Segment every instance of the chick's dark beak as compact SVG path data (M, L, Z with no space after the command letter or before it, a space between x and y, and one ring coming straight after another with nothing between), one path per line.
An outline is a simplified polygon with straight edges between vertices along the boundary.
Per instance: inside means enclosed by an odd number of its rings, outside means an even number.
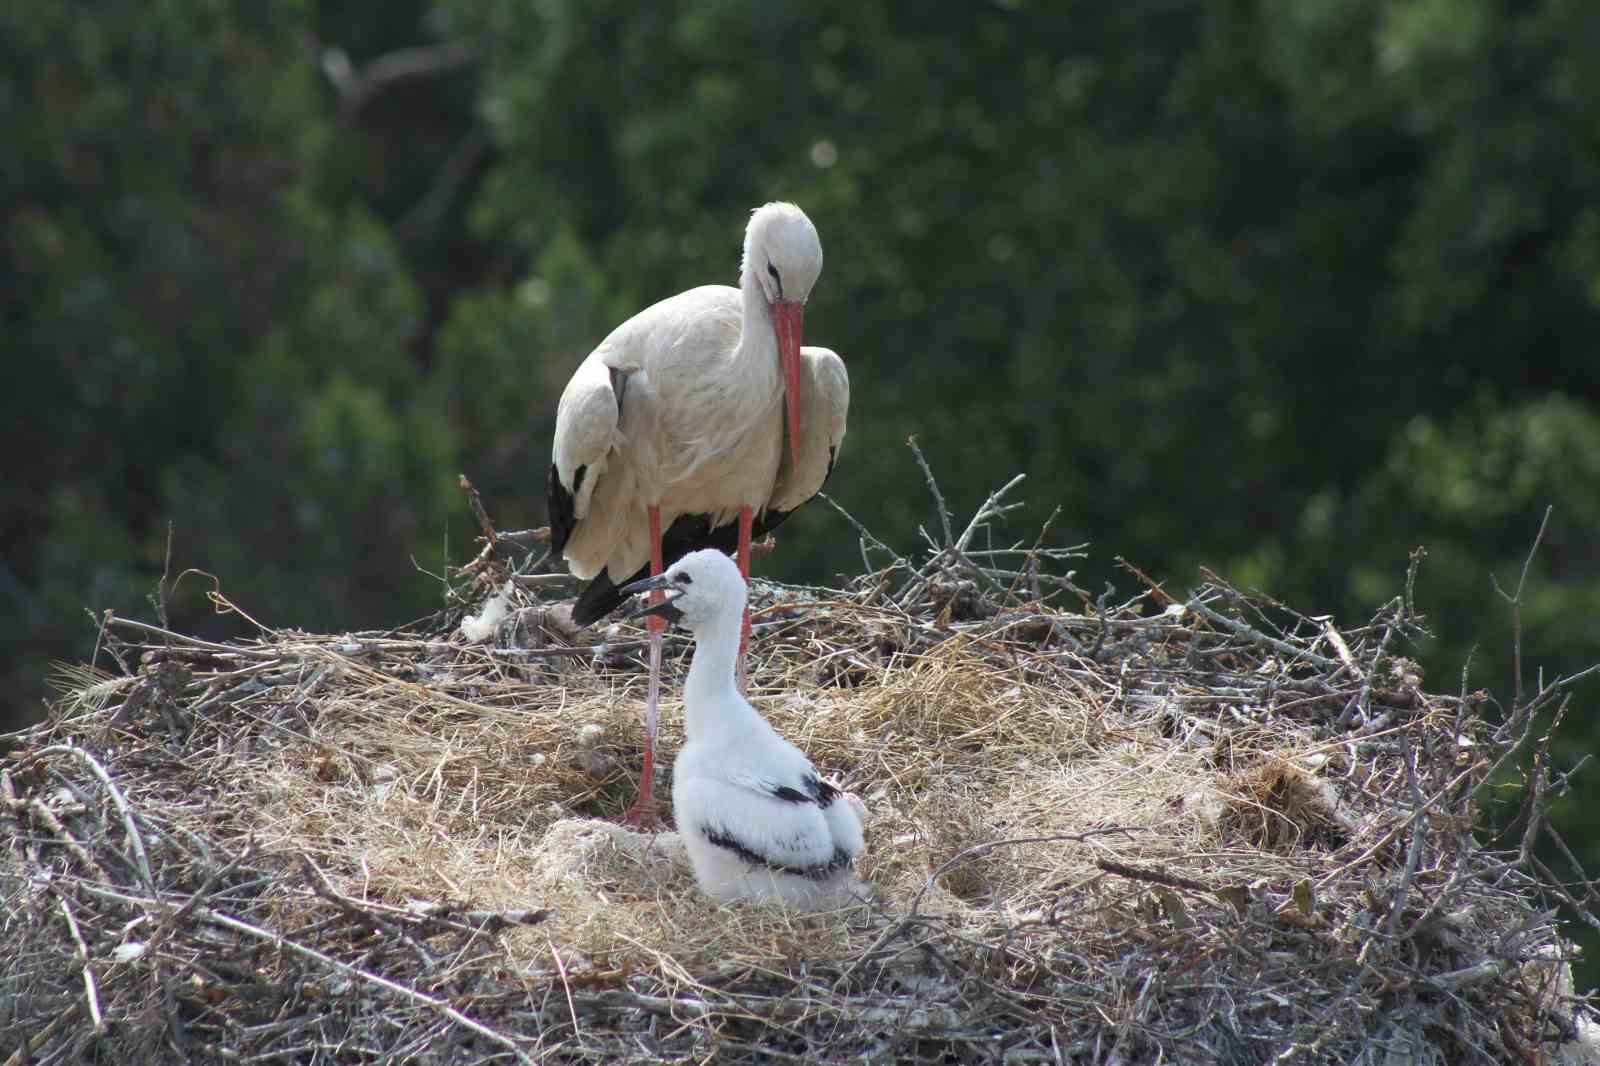
M682 611L676 607L673 601L676 594L682 594L671 583L665 573L625 585L618 591L631 596L663 589L669 594L668 598L633 609L624 615L625 620L648 616L659 616L671 622L680 622L683 617Z

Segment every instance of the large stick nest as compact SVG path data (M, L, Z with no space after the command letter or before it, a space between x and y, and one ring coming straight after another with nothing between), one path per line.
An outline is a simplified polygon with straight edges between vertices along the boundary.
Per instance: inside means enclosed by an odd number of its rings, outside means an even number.
M990 544L1005 489L957 536L946 525L912 561L861 532L865 574L830 590L756 583L750 694L779 730L868 806L868 849L858 869L876 896L842 911L799 916L762 903L714 904L697 893L674 835L634 835L611 822L637 789L644 684L639 630L575 631L550 591L561 579L513 571L495 534L456 592L492 602L465 626L331 636L264 629L256 639L214 644L133 620L110 619L102 638L120 673L78 670L49 722L22 735L0 767L4 960L0 965L0 1051L16 1062L684 1061L979 1061L1069 1063L1459 1063L1584 1061L1590 1007L1572 994L1556 906L1585 906L1539 871L1529 849L1546 793L1537 713L1558 698L1559 681L1491 720L1483 693L1431 694L1399 650L1421 630L1406 594L1363 625L1341 628L1211 578L1181 602L1152 585L1127 603L1081 593L1065 568L1072 550ZM1498 848L1480 825L1480 800L1522 751L1534 753L1524 825ZM691 646L676 636L668 644L661 744L668 757L682 740L676 701Z

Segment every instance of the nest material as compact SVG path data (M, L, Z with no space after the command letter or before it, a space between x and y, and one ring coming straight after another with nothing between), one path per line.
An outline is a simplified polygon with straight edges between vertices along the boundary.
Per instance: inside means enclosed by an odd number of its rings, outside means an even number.
M497 619L429 635L264 633L256 640L218 645L115 619L106 635L125 672L78 676L50 722L27 733L0 768L4 961L0 966L0 1052L19 1062L682 1061L1169 1063L1327 1062L1382 1064L1588 1061L1589 1006L1573 993L1550 887L1530 871L1528 851L1480 845L1476 799L1489 776L1529 737L1533 713L1491 726L1482 696L1428 694L1387 647L1418 624L1402 598L1366 626L1342 631L1211 580L1180 605L1156 589L1120 606L1084 598L1081 613L1045 605L1048 589L1077 590L1044 572L1067 553L973 551L973 533L1002 511L997 493L959 541L947 533L916 567L901 556L836 590L757 585L751 695L779 730L868 806L868 849L858 868L874 896L840 912L802 915L755 903L717 904L699 895L674 835L639 836L610 823L636 789L644 682L637 630L582 635L503 567L479 573L505 599ZM670 640L665 691L679 693L690 645ZM681 719L670 696L662 709L662 750L679 746Z

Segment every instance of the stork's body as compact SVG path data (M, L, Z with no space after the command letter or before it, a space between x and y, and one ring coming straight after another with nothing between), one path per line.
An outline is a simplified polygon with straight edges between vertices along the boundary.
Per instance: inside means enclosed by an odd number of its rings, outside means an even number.
M828 349L800 347L803 307L821 267L821 248L810 222L794 205L768 204L754 213L746 233L739 287L701 286L655 304L619 326L583 362L560 398L548 489L553 541L575 575L588 581L573 611L574 620L585 625L605 615L622 600L618 587L668 565L690 551L709 546L736 550L742 575L748 576L750 538L774 527L822 487L845 432L849 382L841 359ZM632 822L652 819L653 748L659 681L659 629L652 628L651 677L646 726L645 769L639 801L628 815Z
M618 328L583 363L564 392L558 412L551 493L554 528L568 530L562 549L573 575L589 581L574 612L574 620L589 625L621 602L615 588L635 578L652 557L647 510L653 503L660 512L666 565L699 546L731 547L740 509L750 508L755 534L773 528L823 486L844 433L848 401L848 378L841 359L827 348L799 349L799 458L785 448L786 389L771 328L761 329L765 308L745 309L750 295L726 286L702 286L653 305ZM756 322L754 351L740 351L741 321ZM570 519L555 517L570 507Z
M740 621L746 598L745 580L725 556L705 549L685 556L662 574L630 585L630 590L664 589L671 598L643 609L678 620L695 633L696 649L684 690L685 743L673 765L673 797L676 822L701 889L716 898L766 898L812 909L848 902L860 888L851 868L864 845L861 821L850 798L822 779L804 753L777 734L740 693L734 680Z

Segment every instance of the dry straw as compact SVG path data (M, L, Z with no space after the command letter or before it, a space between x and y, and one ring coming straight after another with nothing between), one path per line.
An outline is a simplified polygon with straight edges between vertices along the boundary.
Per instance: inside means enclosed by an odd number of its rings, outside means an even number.
M642 681L637 631L575 632L550 594L561 579L511 570L508 536L494 533L453 593L478 602L500 592L507 610L476 643L443 621L416 631L325 636L280 630L224 645L113 617L102 636L120 671L74 670L50 721L18 737L0 768L0 893L5 951L0 997L0 1062L623 1061L1133 1063L1478 1063L1582 1060L1590 1008L1572 995L1556 908L1593 922L1592 900L1562 888L1532 853L1550 783L1535 720L1562 700L1563 679L1490 718L1485 695L1428 693L1399 651L1422 631L1407 594L1365 624L1344 629L1211 579L1181 602L1152 585L1125 603L1079 591L1067 569L1075 550L992 542L1014 480L956 533L930 474L941 525L914 559L889 550L858 525L864 574L834 589L757 585L751 681L755 703L869 809L868 899L839 912L800 916L757 904L716 905L697 894L674 836L638 837L610 822L637 786ZM1484 786L1522 764L1528 805L1512 836L1496 840L1479 823ZM678 690L690 648L672 639L666 690ZM672 700L662 714L665 752L682 740Z

